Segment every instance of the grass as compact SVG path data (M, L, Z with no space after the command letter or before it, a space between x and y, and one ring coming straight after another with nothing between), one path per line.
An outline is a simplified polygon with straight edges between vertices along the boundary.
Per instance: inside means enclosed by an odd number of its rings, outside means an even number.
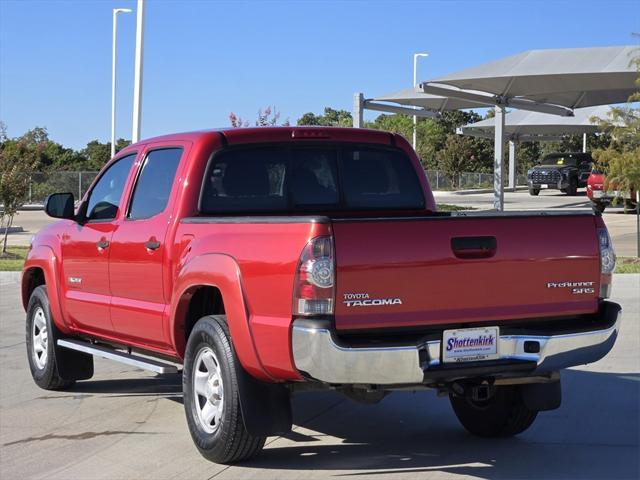
M640 258L636 257L618 257L617 259L615 273L621 274L628 273L640 273Z
M448 204L444 203L440 203L438 204L437 205L438 211L445 212L466 211L471 210L475 210L475 208L473 207L464 207L456 205Z
M8 246L7 249L8 256L0 256L0 271L21 271L23 266L24 260L28 251L28 247L24 246Z

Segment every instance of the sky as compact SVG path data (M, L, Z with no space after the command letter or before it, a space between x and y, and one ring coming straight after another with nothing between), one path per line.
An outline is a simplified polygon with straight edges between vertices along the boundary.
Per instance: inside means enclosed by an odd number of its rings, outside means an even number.
M639 44L632 32L640 32L640 11L638 0L568 1L556 0L486 1L190 1L146 0L141 138L174 132L228 126L230 111L253 123L259 108L271 105L293 123L306 112L321 113L325 106L351 110L356 90L371 98L412 86L412 53L428 52L430 57L419 60L418 80L425 80L531 49L606 46ZM134 8L134 13L119 15L117 58L117 137L131 138L136 2L132 0L37 1L27 0L0 0L0 118L7 126L9 136L17 136L36 126L46 127L52 139L75 149L94 139L106 141L110 138L112 9L118 7Z

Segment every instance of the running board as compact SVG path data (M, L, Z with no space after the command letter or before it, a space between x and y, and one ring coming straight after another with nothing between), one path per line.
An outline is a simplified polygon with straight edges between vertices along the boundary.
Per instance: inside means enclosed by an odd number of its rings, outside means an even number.
M90 354L96 356L126 364L143 369L162 374L169 374L178 372L177 366L156 360L117 351L111 348L96 345L86 342L75 340L71 340L59 339L57 342L58 346Z

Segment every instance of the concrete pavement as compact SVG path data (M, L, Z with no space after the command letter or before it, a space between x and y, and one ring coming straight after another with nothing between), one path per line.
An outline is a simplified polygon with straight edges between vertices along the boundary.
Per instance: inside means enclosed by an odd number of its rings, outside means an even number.
M481 478L486 479L542 478L559 479L635 479L639 477L640 343L640 275L615 275L612 298L624 306L623 328L614 350L600 362L563 372L563 405L559 410L541 413L531 429L514 439L484 440L469 436L458 423L446 399L437 398L433 392L394 393L375 406L358 405L335 393L301 394L294 399L295 429L287 436L270 438L264 452L255 460L240 466L220 466L205 461L196 451L189 436L181 402L180 377L158 376L98 358L94 379L78 383L71 392L54 392L37 389L28 372L24 341L24 313L20 304L17 276L4 273L0 275L0 478L4 480L40 478L79 479L191 479L230 478L237 479L308 479L332 477L415 479Z

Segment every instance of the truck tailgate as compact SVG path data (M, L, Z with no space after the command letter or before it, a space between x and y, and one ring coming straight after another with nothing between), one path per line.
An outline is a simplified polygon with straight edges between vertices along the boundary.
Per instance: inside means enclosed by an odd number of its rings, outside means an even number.
M335 323L339 330L428 326L490 321L511 321L520 319L593 313L597 310L599 286L599 254L595 220L592 215L517 215L430 217L399 219L353 219L333 220L337 269Z

